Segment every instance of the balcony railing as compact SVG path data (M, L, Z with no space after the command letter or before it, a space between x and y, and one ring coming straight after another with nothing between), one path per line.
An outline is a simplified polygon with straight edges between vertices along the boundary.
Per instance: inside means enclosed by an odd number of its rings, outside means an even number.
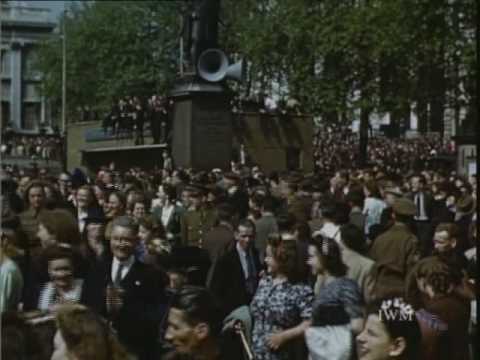
M39 8L35 7L23 6L1 5L1 21L16 21L33 22L44 23L50 21L50 10L45 8Z

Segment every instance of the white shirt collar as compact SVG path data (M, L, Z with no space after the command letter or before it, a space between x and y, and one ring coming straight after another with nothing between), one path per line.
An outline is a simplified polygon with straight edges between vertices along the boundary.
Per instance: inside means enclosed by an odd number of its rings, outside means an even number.
M122 280L130 270L133 265L135 261L135 258L132 254L128 259L122 262L121 262L115 257L113 257L112 266L111 277L112 281L114 281L118 268L122 263L123 267L121 276Z
M240 246L238 242L236 244L236 249L239 255L240 260L245 277L246 279L248 276L248 272L247 255L247 251L246 251Z

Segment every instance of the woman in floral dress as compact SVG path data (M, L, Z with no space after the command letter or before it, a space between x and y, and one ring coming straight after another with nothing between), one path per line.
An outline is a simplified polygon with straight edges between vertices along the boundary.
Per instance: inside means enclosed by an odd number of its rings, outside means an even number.
M253 320L252 347L256 360L295 360L293 340L302 337L309 325L312 311L313 293L312 289L308 286L297 282L296 245L295 240L284 240L276 236L268 238L265 261L268 268L268 274L261 281L250 306Z

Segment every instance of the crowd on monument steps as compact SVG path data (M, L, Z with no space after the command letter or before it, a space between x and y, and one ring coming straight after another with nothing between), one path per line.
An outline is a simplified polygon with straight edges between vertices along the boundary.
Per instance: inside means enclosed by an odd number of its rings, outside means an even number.
M215 169L204 171L176 167L167 152L159 168L118 170L113 163L87 175L79 169L53 176L44 169L3 168L1 174L2 221L0 251L0 295L2 359L148 360L155 359L244 359L271 360L338 359L380 360L387 359L468 360L476 358L476 301L475 296L477 224L476 214L477 190L476 174L467 178L445 168L426 163L429 157L453 152L436 139L397 140L373 139L369 147L369 164L361 169L356 163L353 138L346 131L331 130L319 133L315 144L317 172L309 174L293 171L267 173L254 163L232 162L230 171Z

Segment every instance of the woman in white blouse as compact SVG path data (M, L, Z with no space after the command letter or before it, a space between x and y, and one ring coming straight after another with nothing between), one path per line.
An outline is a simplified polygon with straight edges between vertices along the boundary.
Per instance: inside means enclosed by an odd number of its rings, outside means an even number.
M381 217L383 211L387 206L387 205L381 196L377 183L373 181L367 181L364 186L364 193L365 197L364 204L363 213L365 216L365 235L368 236L370 235L370 229L372 226L380 223Z
M177 205L176 188L168 184L163 184L160 188L159 195L161 199L161 205L153 209L152 214L156 221L162 224L166 231L166 235L169 242L173 245L179 242L180 234L180 218L183 211L183 208Z
M48 263L48 269L49 281L42 285L38 294L37 308L40 310L51 311L55 311L58 306L67 303L76 303L83 302L82 293L83 295L83 279L75 278L74 256L70 247L63 245L55 245L46 249L45 256Z

